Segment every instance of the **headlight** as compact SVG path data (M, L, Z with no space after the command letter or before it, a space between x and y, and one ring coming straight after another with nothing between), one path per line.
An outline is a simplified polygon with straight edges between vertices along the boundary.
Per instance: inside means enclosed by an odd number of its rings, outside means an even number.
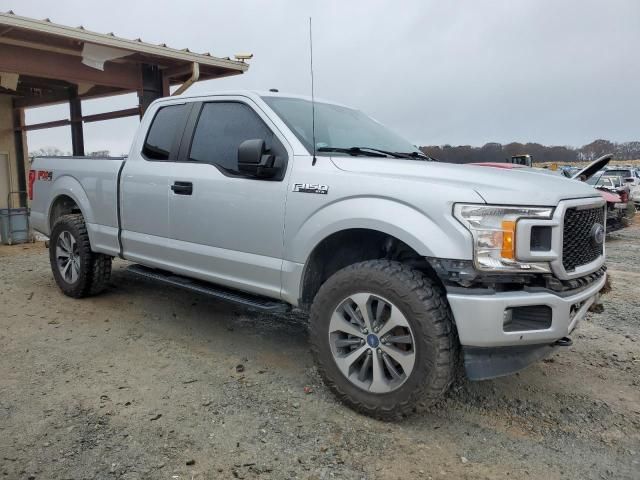
M516 245L516 225L518 220L522 218L552 218L553 208L523 207L509 207L485 205L458 204L454 205L454 216L472 233L474 241L474 264L478 270L489 271L534 272L550 272L548 263L529 263L519 262L515 257Z

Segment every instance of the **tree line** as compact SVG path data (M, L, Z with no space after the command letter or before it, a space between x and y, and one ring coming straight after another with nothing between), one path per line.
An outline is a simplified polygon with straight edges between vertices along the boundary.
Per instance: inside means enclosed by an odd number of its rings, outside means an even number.
M441 161L451 163L492 162L502 162L514 155L531 154L534 162L589 162L605 154L612 153L615 161L640 159L640 141L617 143L602 139L598 139L584 146L577 148L565 146L547 146L537 143L521 143L515 142L503 145L499 143L491 142L479 147L473 147L468 145L456 146L447 145L441 146L423 146L419 148L426 154Z
M60 157L61 156L72 156L72 153L68 151L64 151L57 147L53 146L46 146L32 151L28 153L29 158L48 156ZM90 157L106 157L110 156L110 150L101 150L100 151L88 152L84 155Z

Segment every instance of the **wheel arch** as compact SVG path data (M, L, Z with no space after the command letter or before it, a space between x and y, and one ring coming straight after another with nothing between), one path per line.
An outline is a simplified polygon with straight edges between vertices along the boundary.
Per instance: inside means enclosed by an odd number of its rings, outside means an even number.
M411 246L402 240L384 231L367 228L349 228L334 232L317 243L309 255L302 271L300 287L299 305L304 309L308 309L319 289L329 277L338 271L352 264L368 260L381 259L395 260L409 265L421 271L440 284L440 279L424 256L419 253Z
M381 258L399 259L390 254L392 250L381 248L389 241L419 268L431 275L432 271L425 257L471 259L470 235L460 223L455 220L448 209L434 208L419 209L414 206L386 197L361 196L348 198L327 204L311 214L292 234L287 235L284 243L288 262L283 270L283 298L306 309L319 288L329 275L351 263ZM345 249L353 251L349 254L344 253ZM339 261L334 257L341 257L344 261Z
M55 222L60 216L73 213L79 213L83 215L85 222L90 223L93 221L93 214L89 200L87 195L79 181L70 176L62 176L57 179L52 187L52 199L47 216L47 225L50 233Z
M59 194L53 201L49 210L48 223L49 232L51 232L56 221L61 217L65 215L78 213L82 214L81 210L77 203L73 198L66 194Z

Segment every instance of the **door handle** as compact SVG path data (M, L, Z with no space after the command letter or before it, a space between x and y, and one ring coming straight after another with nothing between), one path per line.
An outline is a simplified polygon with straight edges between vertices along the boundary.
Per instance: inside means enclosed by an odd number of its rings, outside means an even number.
M193 186L192 182L187 182L175 181L173 185L170 186L171 190L177 195L192 195L193 191Z

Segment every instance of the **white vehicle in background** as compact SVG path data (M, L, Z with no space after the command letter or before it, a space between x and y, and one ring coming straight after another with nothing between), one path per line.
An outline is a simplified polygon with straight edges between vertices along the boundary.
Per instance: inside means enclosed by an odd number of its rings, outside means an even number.
M629 191L628 195L630 200L634 203L636 207L640 207L640 170L633 167L626 167L610 166L592 177L590 184L591 183L595 185L600 184L614 184L619 187L628 187Z

